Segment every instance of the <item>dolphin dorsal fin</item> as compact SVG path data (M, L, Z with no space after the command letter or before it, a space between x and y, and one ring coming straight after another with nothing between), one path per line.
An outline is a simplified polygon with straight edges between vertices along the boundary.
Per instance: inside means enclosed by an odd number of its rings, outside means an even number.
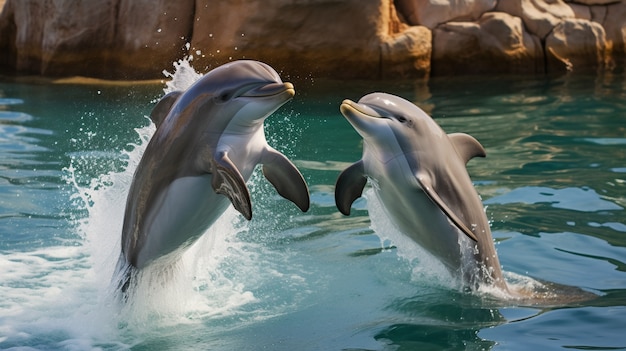
M457 152L466 164L470 160L475 157L486 157L486 152L482 145L472 136L464 133L452 133L447 135L454 146Z
M240 212L249 221L252 216L250 193L240 172L232 161L228 156L226 152L221 152L215 155L214 162L212 182L212 186L215 192L226 196L231 202L236 210Z
M263 163L263 174L274 187L282 197L291 201L299 207L304 212L308 211L310 204L310 199L308 187L302 175L289 159L281 153L272 148L267 148L264 152L261 162Z
M184 92L178 91L174 91L165 95L156 105L153 109L150 115L150 118L156 126L158 128L162 122L169 113L171 108L178 99L178 97Z
M362 196L362 193L367 181L367 177L365 176L363 160L360 160L350 166L340 173L335 186L335 203L340 212L345 215L349 215L352 203L358 198Z

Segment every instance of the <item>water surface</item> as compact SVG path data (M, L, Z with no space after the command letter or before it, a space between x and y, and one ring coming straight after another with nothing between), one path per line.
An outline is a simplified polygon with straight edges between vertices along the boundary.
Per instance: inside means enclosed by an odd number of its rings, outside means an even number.
M153 130L147 118L155 100L163 95L164 84L124 86L0 82L0 341L0 349L61 349L150 350L154 349L279 350L431 350L626 349L626 78L622 75L542 77L469 77L433 79L429 82L333 82L308 80L296 83L297 96L265 122L269 143L289 156L300 168L311 188L312 209L304 214L278 195L258 171L249 183L253 196L253 220L247 224L232 207L184 257L180 265L146 283L133 306L122 308L110 300L109 280L117 258L125 197L136 165ZM361 157L361 139L337 110L343 98L357 99L376 90L403 96L428 111L446 131L473 134L487 149L488 158L472 160L467 167L486 207L500 260L511 282L545 281L591 292L599 297L583 302L536 306L459 291L441 265L392 230L373 196L356 201L350 218L341 215L334 206L334 183L340 171Z

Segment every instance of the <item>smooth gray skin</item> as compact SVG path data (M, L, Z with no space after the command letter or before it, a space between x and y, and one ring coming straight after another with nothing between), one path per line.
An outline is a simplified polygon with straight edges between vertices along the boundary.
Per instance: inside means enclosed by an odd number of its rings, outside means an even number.
M304 212L309 209L309 195L308 188L301 174L287 158L267 144L262 123L272 113L294 96L295 91L291 83L283 83L273 68L261 62L244 60L232 62L210 71L186 91L169 93L159 102L150 116L157 128L144 153L135 173L127 199L121 243L122 257L129 264L140 269L161 257L186 248L198 239L222 214L230 203L249 221L252 215L249 191L245 184L257 164L263 164L263 173L281 195L293 202Z
M465 167L467 161L476 156L485 157L485 151L478 141L469 135L460 133L446 135L433 119L412 103L397 96L381 93L372 93L361 98L358 103L346 99L341 106L340 111L363 138L363 158L342 172L337 180L335 196L337 208L345 215L349 215L351 204L361 195L368 178L372 181L375 190L388 214L402 232L438 258L455 274L461 274L465 286L474 289L480 284L492 284L508 292L501 269L484 209ZM462 259L469 256L469 264Z

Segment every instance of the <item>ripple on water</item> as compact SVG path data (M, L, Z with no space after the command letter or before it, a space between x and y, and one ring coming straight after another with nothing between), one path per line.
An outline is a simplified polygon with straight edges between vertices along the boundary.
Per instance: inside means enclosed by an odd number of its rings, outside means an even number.
M31 120L34 118L30 115L22 112L10 111L0 111L0 123L15 123L26 122ZM0 106L2 105L0 102Z
M24 100L16 98L1 98L0 96L0 107L5 106L16 105L25 103L24 102Z
M626 138L584 138L583 141L592 143L600 145L626 145Z
M485 205L494 204L501 204L524 203L530 204L549 203L552 207L585 212L592 212L610 210L622 210L623 208L613 202L604 199L594 190L587 187L579 188L571 187L560 189L554 189L547 187L528 186L518 188L501 195L493 197L483 202Z

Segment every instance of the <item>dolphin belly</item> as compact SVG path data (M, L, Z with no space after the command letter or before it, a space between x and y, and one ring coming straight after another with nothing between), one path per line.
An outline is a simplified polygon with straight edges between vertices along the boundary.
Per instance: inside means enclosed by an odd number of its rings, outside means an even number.
M381 188L374 191L384 205L384 210L401 232L429 252L440 259L452 272L457 272L462 266L459 241L459 231L441 210L419 189L415 188L400 192L391 190L385 191L385 186L381 183Z
M153 208L149 213L146 221L144 242L137 256L137 267L142 268L155 259L190 245L196 241L219 217L226 209L230 203L226 197L215 193L211 185L212 176L208 174L201 176L178 178L163 191Z
M368 172L374 180L374 191L383 204L385 212L393 221L399 230L425 249L438 258L453 272L458 271L462 264L459 240L459 230L449 219L446 215L425 193L413 176L409 166L404 157L398 157L383 164L371 159L367 159L366 168Z

